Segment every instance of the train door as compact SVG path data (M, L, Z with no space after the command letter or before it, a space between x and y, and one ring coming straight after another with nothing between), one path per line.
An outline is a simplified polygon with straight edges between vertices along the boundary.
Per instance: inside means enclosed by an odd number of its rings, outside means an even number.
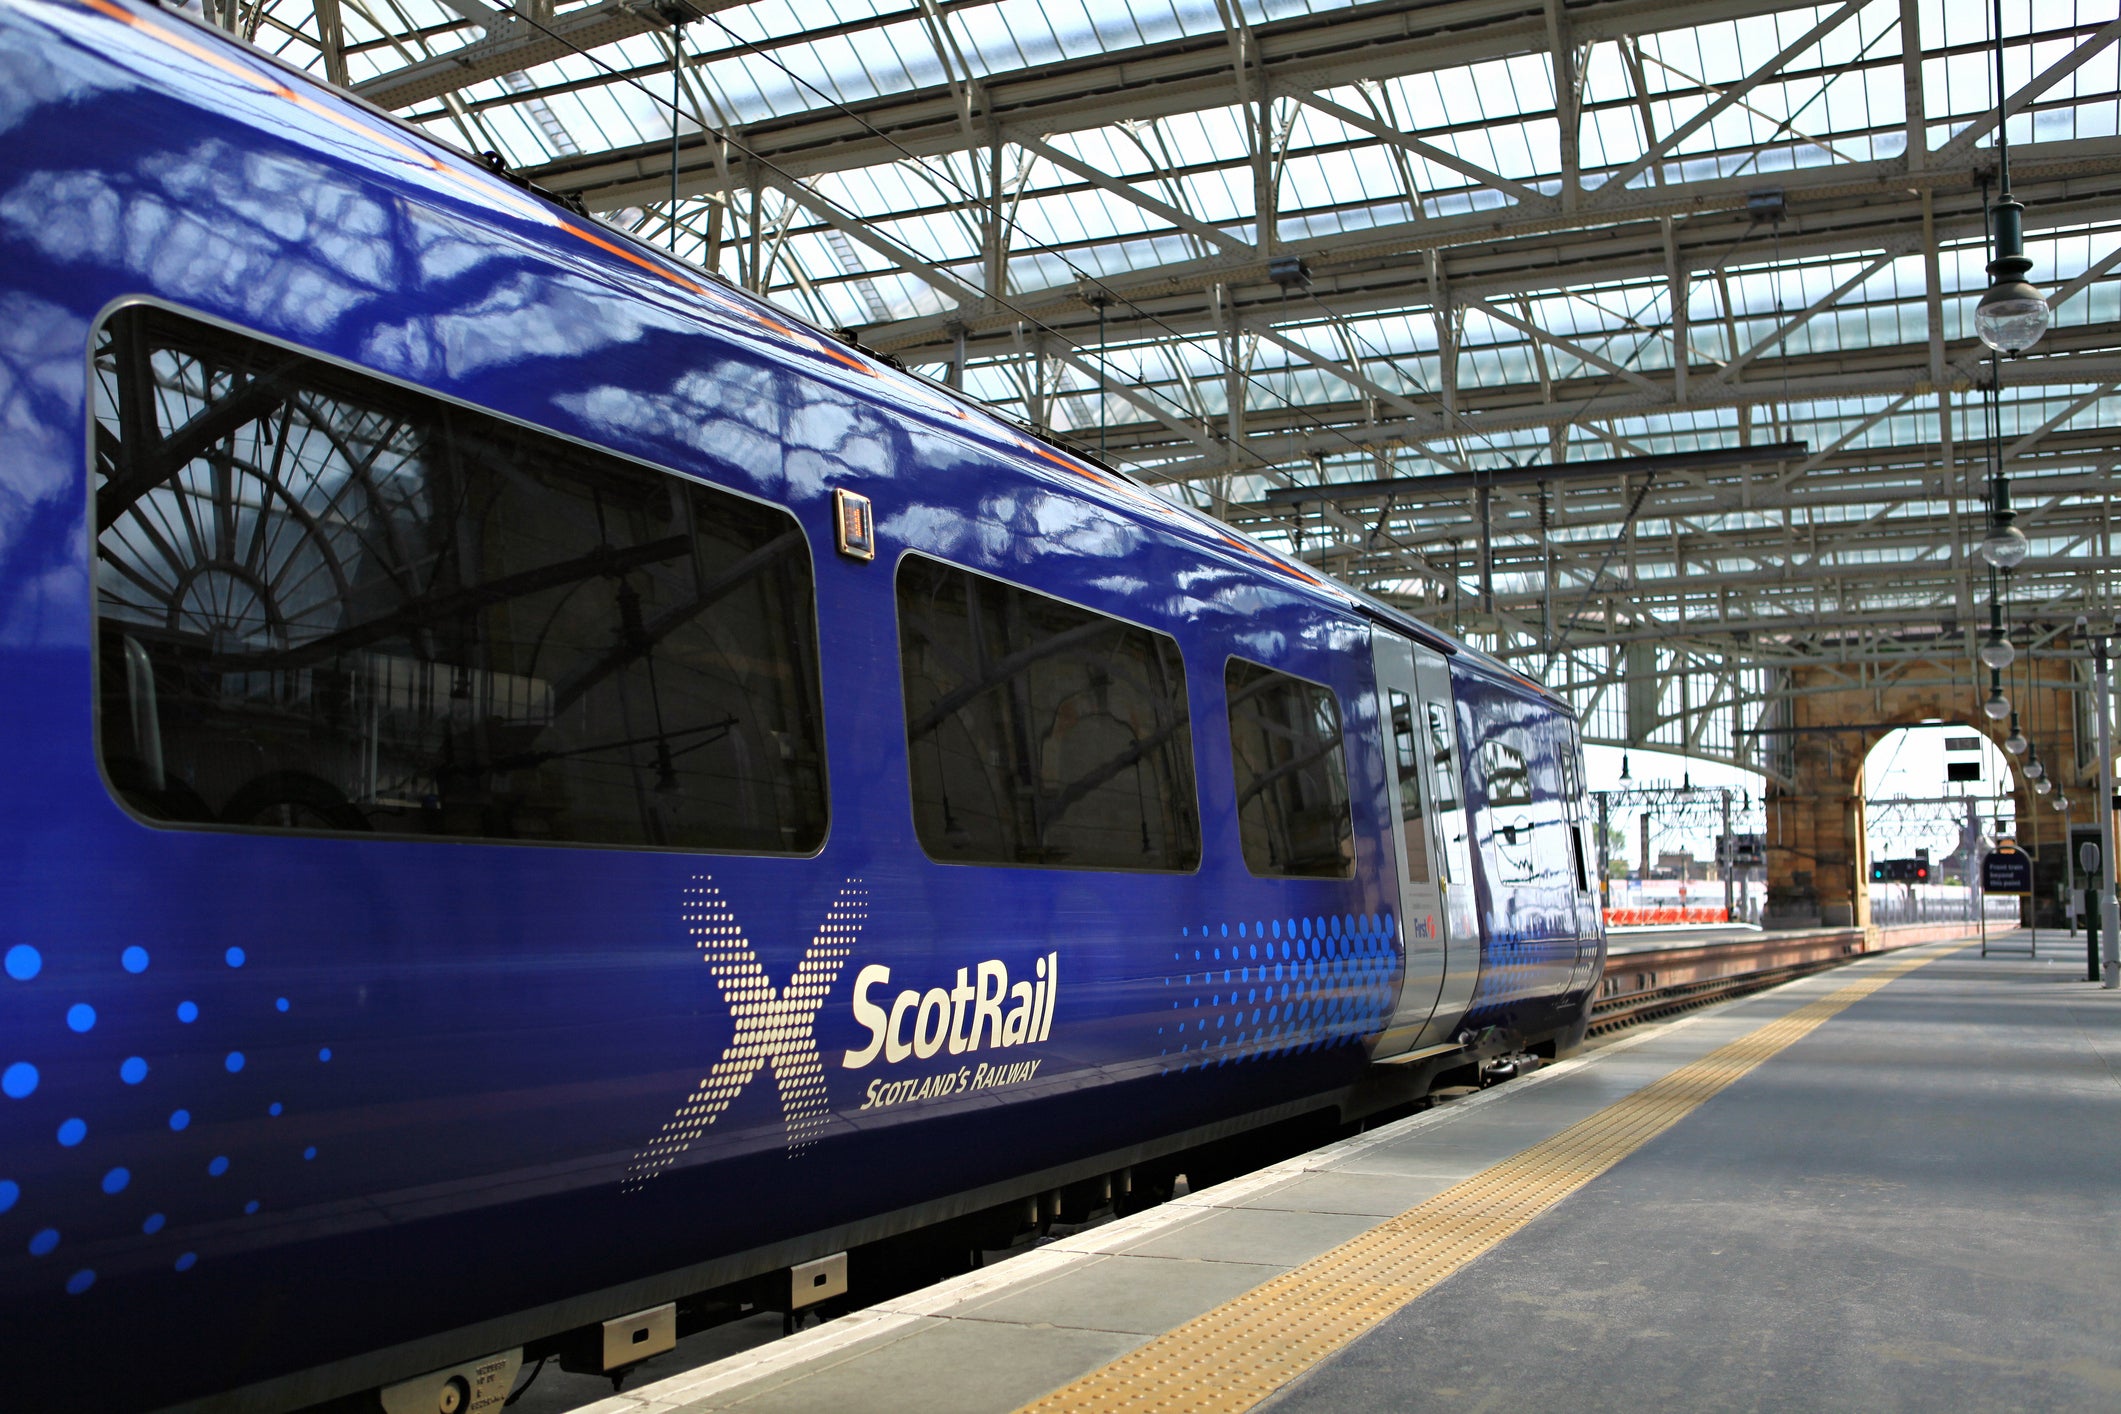
M1378 1046L1379 1055L1395 1054L1441 1041L1464 1011L1477 973L1479 949L1472 896L1471 861L1448 665L1441 653L1381 630L1374 635L1374 658L1385 752L1405 973L1394 1017Z

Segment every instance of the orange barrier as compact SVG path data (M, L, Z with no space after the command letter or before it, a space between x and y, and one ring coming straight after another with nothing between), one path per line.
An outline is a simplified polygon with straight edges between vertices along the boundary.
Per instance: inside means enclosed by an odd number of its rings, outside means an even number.
M1675 926L1685 924L1719 924L1729 922L1728 911L1720 906L1695 906L1658 905L1608 908L1604 910L1605 924L1610 927L1639 926Z

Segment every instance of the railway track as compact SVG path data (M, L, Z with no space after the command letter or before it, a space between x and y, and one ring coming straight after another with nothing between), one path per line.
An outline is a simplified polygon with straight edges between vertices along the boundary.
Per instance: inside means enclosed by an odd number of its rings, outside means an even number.
M1825 969L1880 949L1868 943L1864 930L1847 929L1709 943L1692 947L1610 953L1587 1035L1595 1036L1678 1014ZM1903 946L1956 934L1956 925L1937 928L1890 930L1888 947Z

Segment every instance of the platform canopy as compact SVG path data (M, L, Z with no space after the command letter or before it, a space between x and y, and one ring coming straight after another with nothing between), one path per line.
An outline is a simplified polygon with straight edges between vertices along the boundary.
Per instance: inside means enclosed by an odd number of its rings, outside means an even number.
M1478 643L1571 693L1597 740L1668 746L1790 774L1755 731L1789 693L1921 670L1963 676L1969 714L1989 683L1973 657L1992 591L1977 557L1991 455L2001 455L2032 550L2006 594L2021 653L2114 601L2111 514L2121 436L2121 11L2114 0L2003 0L2005 130L2036 283L2055 325L2030 355L1995 363L1971 336L1998 164L1991 0L1403 0L1351 5L1312 0L520 0L213 0L212 18L462 147L485 152L611 221L998 406Z

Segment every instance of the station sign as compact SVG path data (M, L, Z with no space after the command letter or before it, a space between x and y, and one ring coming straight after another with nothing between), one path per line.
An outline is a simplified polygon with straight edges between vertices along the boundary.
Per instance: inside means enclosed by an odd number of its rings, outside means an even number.
M2033 891L2033 862L2030 856L2014 849L2000 848L1983 859L1981 870L1982 891L1990 894L2013 895L2027 895Z

